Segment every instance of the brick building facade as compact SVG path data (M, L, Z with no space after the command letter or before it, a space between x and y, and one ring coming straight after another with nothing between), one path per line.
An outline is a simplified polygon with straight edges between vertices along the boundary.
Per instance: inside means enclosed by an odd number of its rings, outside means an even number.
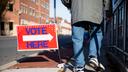
M39 24L45 24L46 22L49 18L49 12L50 8L49 7L49 2L50 4L49 0L9 0L9 1L5 10L2 16L2 20L0 20L0 35L7 36L15 36L16 34L16 26L19 25L24 25Z

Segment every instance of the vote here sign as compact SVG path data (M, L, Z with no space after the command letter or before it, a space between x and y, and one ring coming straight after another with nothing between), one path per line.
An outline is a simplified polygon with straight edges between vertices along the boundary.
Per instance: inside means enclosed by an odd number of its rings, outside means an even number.
M58 49L58 44L57 35L56 28L55 24L40 24L42 25L38 25L22 26L17 26L17 36L18 34L17 39L18 43L17 48L18 51L29 51L42 50L57 49Z

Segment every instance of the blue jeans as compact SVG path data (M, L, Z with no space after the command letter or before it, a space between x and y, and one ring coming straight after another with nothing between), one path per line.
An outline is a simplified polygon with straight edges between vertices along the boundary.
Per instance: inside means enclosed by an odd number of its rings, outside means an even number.
M80 26L77 26L73 25L72 28L72 35L73 47L74 51L75 65L78 66L82 66L83 67L84 66L86 62L85 61L84 51L83 47L83 43L85 38L89 38L88 37L89 32L84 28ZM101 29L99 29L94 36L94 37L91 38L89 45L89 56L92 56L97 57L97 48L95 47L97 47L96 44L97 43L99 47L99 51L98 52L100 52L101 44L101 43L103 37ZM97 27L93 27L93 30L97 29L95 28ZM95 36L97 36L97 40L96 42Z

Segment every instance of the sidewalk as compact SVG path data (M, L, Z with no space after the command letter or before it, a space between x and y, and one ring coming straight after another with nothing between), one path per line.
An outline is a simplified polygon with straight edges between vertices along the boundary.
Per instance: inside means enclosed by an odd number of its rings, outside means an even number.
M14 65L5 70L0 71L2 72L58 72L59 68L57 68L57 66L60 62L59 55L58 56L58 51L41 51L43 52L39 52L36 56L25 57L21 59L17 60L17 64ZM61 61L62 63L66 62L67 58L68 60L72 54L71 55L72 48L69 46L68 46L65 48L62 47L60 50L61 57ZM66 72L71 72L68 68Z
M16 60L17 62L18 63L14 65L5 70L0 71L0 72L59 72L58 70L60 69L58 68L57 67L57 66L60 62L59 55L58 51L41 51L43 52L39 52L36 56L32 56L21 58L23 59ZM70 58L73 54L71 53L73 53L72 46L71 42L63 43L64 41L60 42L59 43L61 47L58 48L60 48L59 50L61 58L61 63L63 63L70 59ZM66 72L73 72L70 70L68 68ZM102 58L105 62L107 60L103 58ZM107 71L104 72L111 72L107 70ZM103 57L105 57L104 55L103 53ZM104 49L103 49L104 51L106 50ZM105 66L108 67L108 65Z
M1 71L4 72L58 72L58 68L26 68L22 69L12 69Z

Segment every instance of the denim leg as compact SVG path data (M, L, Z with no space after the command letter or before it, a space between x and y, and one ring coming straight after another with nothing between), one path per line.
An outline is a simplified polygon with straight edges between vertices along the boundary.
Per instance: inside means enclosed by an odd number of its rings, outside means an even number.
M75 26L73 24L72 31L72 39L73 43L74 55L76 66L84 66L85 62L84 58L83 47L84 33L85 32L84 28Z
M95 34L94 37L90 40L89 51L89 56L92 56L97 57L97 49L96 46L97 48L96 43L98 46L98 52L100 55L101 42L103 38L102 32L100 28L98 32L97 30L96 36ZM95 28L94 27L94 29L95 29ZM96 39L96 37L97 37L97 38Z

